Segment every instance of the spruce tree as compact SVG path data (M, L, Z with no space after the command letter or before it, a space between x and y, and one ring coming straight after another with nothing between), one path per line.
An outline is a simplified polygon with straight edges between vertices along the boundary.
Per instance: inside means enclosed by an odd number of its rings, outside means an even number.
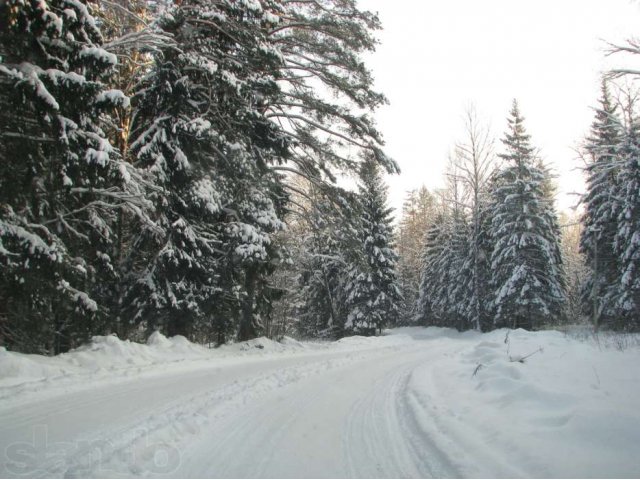
M589 272L582 294L584 312L592 319L596 328L601 324L607 325L615 321L617 315L614 298L619 288L619 255L614 250L614 241L618 227L618 218L624 208L619 194L619 174L622 160L619 152L623 133L616 106L611 100L607 84L603 81L601 89L601 96L585 147L589 163L587 169L587 192L584 197L585 212L583 218L584 226L579 247L584 255Z
M140 177L110 143L103 129L111 124L110 112L117 107L127 107L129 100L121 91L108 89L106 83L117 64L116 56L102 48L102 34L87 2L79 0L52 0L48 2L9 0L0 4L0 158L0 297L3 337L8 346L26 351L59 352L85 341L93 334L106 332L109 328L108 293L101 288L102 281L115 279L113 218L126 207L144 219L148 205L142 201Z
M618 259L619 271L617 284L612 286L612 293L609 299L615 308L615 320L610 321L611 326L625 330L640 330L640 127L636 119L632 117L624 135L620 150L620 157L624 162L619 175L619 187L621 207L617 222L617 231L613 241L614 251Z
M186 0L166 14L161 24L164 32L173 36L178 48L169 46L157 55L154 66L137 95L132 149L139 165L153 175L160 188L154 197L159 213L160 232L142 231L137 239L132 264L138 263L143 267L132 280L127 302L135 319L147 321L149 328L156 322L170 334L193 334L199 329L211 330L205 322L216 321L219 339L229 332L228 318L234 319L240 339L254 338L259 332L261 315L268 315L273 291L266 280L281 258L271 235L283 228L282 207L286 199L280 175L269 167L275 162L281 162L287 155L287 143L274 123L265 117L266 107L278 92L275 75L281 63L281 57L266 45L266 31L273 21L271 14L258 3L230 3L214 4L198 0Z
M303 267L299 277L300 290L297 296L298 307L297 312L299 333L305 338L339 338L343 334L347 316L346 291L347 274L359 261L361 256L357 225L359 212L356 195L337 188L323 188L322 191L314 187L307 225L311 228L304 241L305 254L301 261Z
M508 121L508 129L503 140L505 151L500 155L506 166L498 173L493 199L493 213L490 232L494 246L491 259L493 298L496 326L503 327L535 329L550 321L557 321L561 317L564 292L563 274L559 246L559 230L552 202L544 193L545 173L538 165L527 133L517 104L515 100Z
M489 195L484 192L479 201L480 205L472 213L472 218L468 230L468 247L460 274L460 280L457 284L460 288L466 290L465 299L462 303L462 316L466 318L470 328L486 331L493 328L491 314L491 291L489 286L491 277L490 259L493 248L490 233L491 216Z
M428 325L448 327L464 330L470 328L470 319L472 280L471 266L467 261L470 245L470 231L468 222L456 207L441 214L427 232L424 261L418 306L421 322Z
M439 259L442 257L445 245L445 217L443 213L436 215L432 223L426 231L425 238L421 272L420 273L420 284L416 310L415 323L426 326L440 326L442 316L438 305L438 301L436 293L440 291L440 286L442 277L437 274Z
M387 206L386 189L379 167L374 161L368 160L363 163L359 178L359 200L361 212L360 230L359 234L362 251L362 262L348 273L349 278L346 292L349 309L347 320L347 328L352 328L357 332L370 332L373 328L381 331L384 326L396 324L399 313L399 303L401 298L398 286L396 271L397 254L394 247L391 211Z

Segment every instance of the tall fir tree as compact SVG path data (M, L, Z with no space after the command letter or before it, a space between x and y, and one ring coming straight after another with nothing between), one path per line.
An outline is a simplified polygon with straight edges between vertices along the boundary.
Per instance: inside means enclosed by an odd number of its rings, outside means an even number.
M491 291L490 287L491 273L490 259L493 247L490 231L491 219L491 201L487 190L480 195L478 207L472 211L472 218L469 230L468 249L465 257L461 275L468 272L468 276L462 276L463 282L459 282L460 287L466 284L467 294L467 299L464 303L463 316L468 319L469 327L483 331L487 331L493 329L491 313Z
M492 273L493 302L496 326L503 327L535 329L550 321L558 321L561 317L564 298L564 283L561 256L559 246L559 229L552 201L545 193L546 174L539 166L516 101L514 101L508 121L508 129L503 140L505 151L500 155L506 165L498 174L493 199L493 212L490 232L494 246L491 259Z
M117 64L116 56L102 47L102 35L88 3L80 0L52 0L48 2L9 0L0 4L0 158L0 271L1 334L8 346L24 351L59 352L85 341L93 334L108 332L110 314L101 284L115 277L113 217L128 207L143 219L149 205L142 200L141 178L110 143L104 131L112 122L110 115L114 108L128 106L129 99L119 90L111 90L105 85Z
M368 331L373 328L381 331L384 326L396 324L399 313L399 303L401 299L396 272L397 254L394 247L391 209L387 207L386 188L379 166L370 158L362 164L359 179L359 199L361 215L359 236L362 252L362 262L350 271L346 292L349 311L346 327L358 332Z
M299 277L299 291L297 297L298 332L305 338L338 338L343 335L347 314L346 291L347 273L360 261L361 255L358 233L359 210L356 195L336 188L321 189L312 186L311 203L306 224L310 230L304 239L305 255L301 260L302 268Z
M279 91L274 79L281 62L280 56L266 44L266 32L273 16L258 3L227 2L218 4L197 0L187 0L179 4L164 17L161 28L175 39L178 49L169 46L156 56L156 64L139 90L133 127L136 140L131 145L139 165L153 175L161 189L154 197L160 213L161 234L142 230L133 253L142 252L143 257L131 260L143 265L129 290L128 303L135 318L146 320L151 328L158 320L168 334L192 334L205 322L219 322L218 338L228 332L228 318L234 319L240 339L253 338L259 333L261 315L268 314L271 291L266 278L280 259L272 234L283 228L282 206L286 200L280 175L269 167L287 157L287 143L274 123L264 116L266 106Z
M424 247L422 258L422 266L420 274L420 284L416 308L415 323L426 326L434 326L440 324L440 319L439 310L436 305L437 302L436 293L439 289L440 281L442 277L435 274L438 267L438 262L442 255L445 245L445 215L441 213L436 215L433 221L425 232Z
M618 218L624 207L619 192L620 171L621 167L620 148L623 135L623 128L617 114L617 107L611 99L607 83L603 80L599 103L585 147L589 163L587 167L587 192L583 200L585 210L583 218L584 228L581 236L580 249L584 254L589 273L582 292L583 310L592 320L596 328L602 324L607 325L616 321L617 314L615 300L619 286L619 254L613 250L618 227Z
M640 330L640 125L631 111L631 117L620 148L620 157L623 162L619 176L619 192L621 207L617 221L617 230L613 242L614 252L618 260L619 269L617 283L612 288L612 293L609 299L615 308L615 319L610 321L610 325L620 330Z

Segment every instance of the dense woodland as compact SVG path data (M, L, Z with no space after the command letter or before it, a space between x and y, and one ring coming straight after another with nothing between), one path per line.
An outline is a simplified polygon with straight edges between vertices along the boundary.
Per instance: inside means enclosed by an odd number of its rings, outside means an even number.
M372 113L387 100L375 89L362 55L376 48L377 15L359 9L354 0L98 0L4 0L0 6L0 343L12 350L52 354L66 351L97 335L114 333L122 338L143 339L155 330L210 344L287 334L305 338L336 338L352 334L373 334L388 326L411 324L485 330L504 327L535 329L570 321L623 330L640 329L640 133L634 95L617 86L615 74L603 80L600 99L594 99L594 121L582 148L588 185L580 214L559 218L554 206L554 178L528 134L524 115L515 100L498 143L470 109L465 116L465 137L453 148L443 190L410 192L396 220L386 198L385 175L400 173L396 163L385 154L382 134L375 128Z

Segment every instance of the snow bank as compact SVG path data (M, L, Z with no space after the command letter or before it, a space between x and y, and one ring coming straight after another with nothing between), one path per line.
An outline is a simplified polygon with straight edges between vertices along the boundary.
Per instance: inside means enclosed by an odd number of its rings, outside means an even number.
M201 346L190 343L186 338L178 336L171 338L167 338L156 332L150 336L146 345L119 339L114 335L93 337L91 342L67 353L51 357L10 352L3 348L0 349L0 387L19 384L39 380L52 380L58 377L65 377L77 374L85 374L93 372L115 371L133 367L149 366L158 364L183 361L189 359L203 359L211 356L211 351Z
M302 343L288 337L284 337L279 343L266 337L260 337L255 339L247 341L224 345L220 347L220 351L227 353L234 353L251 352L255 354L256 349L265 353L284 352L293 352L305 350L306 346Z
M196 361L220 359L232 356L262 355L271 353L298 352L307 349L304 345L292 339L285 339L282 344L265 338L224 346L218 349L211 349L190 342L183 336L166 337L158 332L154 332L144 344L119 339L114 335L93 337L91 342L67 353L51 357L11 352L0 346L0 388L36 382L50 382L63 378L70 380L73 376L85 377L93 374L110 375L122 375L126 373L139 373L142 368Z
M341 350L362 350L396 345L411 341L411 336L395 335L383 338L352 337L339 342L300 342L286 336L279 342L263 337L247 341L224 345L215 349L192 343L183 336L166 337L158 332L153 332L145 344L120 339L114 335L93 337L91 342L69 352L52 357L6 351L5 347L0 347L0 400L8 393L5 388L38 384L35 389L64 380L65 385L81 384L88 379L94 380L106 377L121 377L137 375L144 371L157 372L158 365L167 368L187 363L221 361L225 359L251 358L287 354L311 354L329 349Z
M455 353L443 356L432 364L422 366L413 372L409 386L409 402L422 429L438 441L439 447L460 461L460 468L466 477L640 477L640 458L637 454L640 438L640 349L617 350L600 348L589 342L582 342L555 331L533 332L500 330L491 333L467 335ZM464 464L470 450L481 463Z

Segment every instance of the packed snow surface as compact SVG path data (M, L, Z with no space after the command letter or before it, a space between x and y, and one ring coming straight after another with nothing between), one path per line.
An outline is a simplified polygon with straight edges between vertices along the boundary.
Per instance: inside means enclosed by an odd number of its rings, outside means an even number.
M535 332L501 330L486 334L435 328L402 328L374 338L353 337L330 343L298 342L286 337L281 343L262 338L213 350L189 343L184 337L166 338L156 332L145 345L99 336L82 348L53 358L0 351L0 474L5 477L517 477L640 477L640 349L637 344L616 346L568 337L556 331Z

